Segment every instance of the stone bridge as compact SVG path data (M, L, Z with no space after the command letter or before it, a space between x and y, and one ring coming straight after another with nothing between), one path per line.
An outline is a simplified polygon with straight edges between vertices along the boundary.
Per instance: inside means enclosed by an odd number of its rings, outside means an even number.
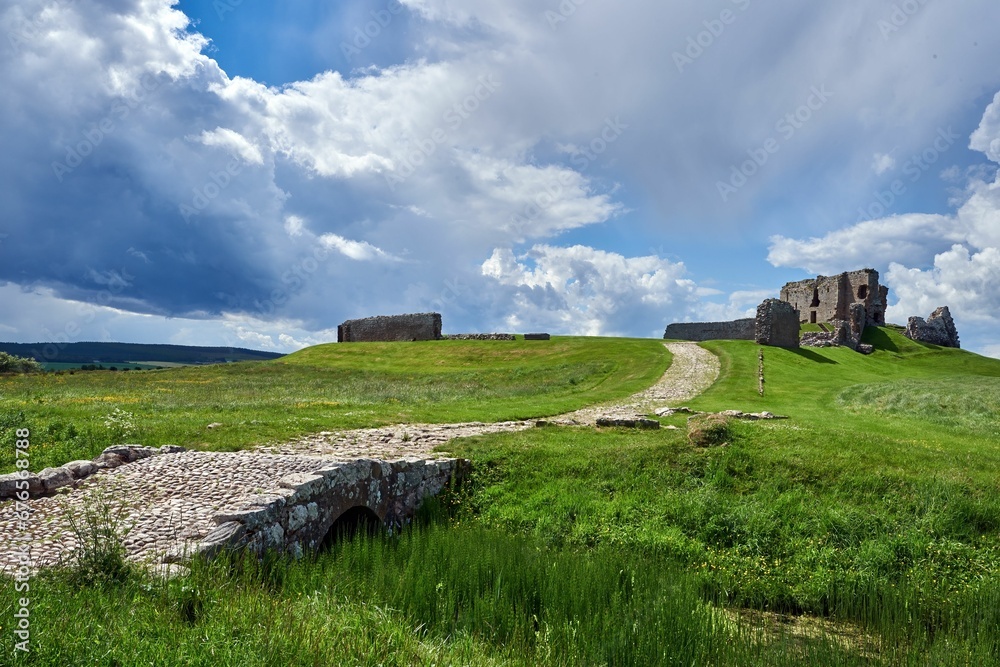
M392 529L408 524L424 499L437 494L458 477L465 476L468 461L454 459L383 461L363 459L330 465L310 472L292 473L280 479L274 491L250 497L240 507L213 515L216 527L197 543L173 549L164 555L163 563L180 562L197 553L209 557L222 549L244 548L259 554L277 550L300 558L304 552L318 549L335 537L338 529L350 531L366 520L372 528L380 524Z
M26 566L29 570L70 562L79 542L69 517L79 521L89 513L104 511L116 522L129 560L149 565L181 563L199 553L210 557L222 549L274 550L297 556L322 546L340 527L364 519L395 529L409 522L425 498L435 495L467 473L467 460L413 456L386 460L261 452L197 452L169 446L158 449L136 446L116 446L91 461L77 461L20 479L16 474L0 476L0 530L0 569L9 572ZM25 486L28 490L17 500L17 492Z

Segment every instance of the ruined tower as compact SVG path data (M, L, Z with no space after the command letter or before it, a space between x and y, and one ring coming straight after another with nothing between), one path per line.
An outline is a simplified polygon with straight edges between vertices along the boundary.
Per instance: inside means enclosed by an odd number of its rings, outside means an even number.
M867 318L866 325L883 325L885 321L885 313L888 288L879 284L879 273L873 269L863 269L857 271L845 272L835 276L819 276L813 279L787 283L781 290L780 299L789 303L798 311L800 322L805 323L829 322L835 320L851 321L850 311L852 304L863 304Z

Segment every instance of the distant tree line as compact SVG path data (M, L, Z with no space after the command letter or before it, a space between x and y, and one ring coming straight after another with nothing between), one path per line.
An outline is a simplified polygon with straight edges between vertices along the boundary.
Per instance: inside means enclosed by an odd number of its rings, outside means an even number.
M41 343L0 343L0 350L9 354L33 358L37 361L90 364L109 363L120 364L128 362L167 362L187 364L208 364L254 360L269 360L283 355L276 353L229 347L208 347L161 344L108 343L96 342L53 342Z

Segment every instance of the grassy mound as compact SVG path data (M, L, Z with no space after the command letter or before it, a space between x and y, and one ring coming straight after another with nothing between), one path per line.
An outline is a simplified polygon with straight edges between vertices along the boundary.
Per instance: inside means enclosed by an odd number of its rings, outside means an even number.
M720 380L691 405L704 410L735 408L747 411L771 410L816 423L833 423L844 418L844 414L835 408L839 396L851 387L876 383L896 383L900 381L942 380L1000 378L1000 360L983 357L966 351L926 345L909 340L891 328L868 328L864 340L876 346L876 352L868 357L844 348L801 348L794 350L764 347L765 396L758 395L757 371L759 347L748 341L712 341L703 345L721 358L723 371Z
M196 566L190 579L160 584L135 576L78 587L72 578L56 572L36 582L32 620L38 625L36 664L92 664L94 655L113 662L225 664L797 665L1000 664L1000 445L997 438L1000 361L914 343L890 327L865 333L878 350L871 357L840 349L765 350L765 394L758 395L758 346L742 340L705 343L723 360L720 380L689 406L698 410L770 411L791 417L783 421L695 421L691 443L685 414L664 418L664 430L541 428L451 442L454 453L474 459L474 478L437 510L448 522L393 536L340 543L314 561L219 562ZM364 422L551 413L634 391L655 381L667 359L660 342L561 338L552 345L455 342L393 346L322 346L271 364L142 374L191 400L247 400L259 414L287 413ZM74 396L34 378L16 380L34 388L35 417ZM317 399L328 391L341 405L299 408L284 395L294 390ZM79 647L81 636L96 636L90 649Z
M996 390L1000 383L1000 362L965 352L918 345L889 330L876 330L883 347L870 357L842 349L765 350L766 395L757 393L757 345L737 340L705 343L723 359L721 380L690 406L699 410L769 411L789 415L789 421L729 422L720 447L701 447L689 441L683 414L664 421L678 429L647 432L537 429L458 442L455 451L477 462L476 489L464 504L468 519L502 532L522 533L553 547L603 549L645 556L684 569L708 598L730 605L792 615L807 614L855 625L885 649L889 665L934 655L933 664L963 664L973 656L988 662L1000 659L1000 634L993 608L1000 600L1000 445ZM847 664L868 664L859 650Z
M967 376L930 379L914 379L853 385L841 391L837 398L838 404L851 412L858 414L877 415L894 419L914 419L927 421L936 425L1000 439L1000 377L977 377L973 383Z
M234 450L323 430L421 422L495 421L551 415L634 393L654 383L669 364L670 355L659 341L603 338L557 338L547 342L440 341L413 343L319 345L273 361L135 372L98 372L0 377L0 439L13 443L15 429L28 428L32 434L32 470L98 454L105 446L130 442L156 446L169 443L205 449ZM14 448L0 448L0 473L13 470Z

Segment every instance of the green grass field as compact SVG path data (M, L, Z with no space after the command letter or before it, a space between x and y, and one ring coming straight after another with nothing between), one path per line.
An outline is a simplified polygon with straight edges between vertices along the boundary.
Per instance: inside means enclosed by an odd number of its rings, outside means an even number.
M35 470L93 456L112 444L137 443L152 446L175 444L199 449L237 450L323 430L424 422L497 421L557 414L600 401L626 396L656 381L671 359L661 343L651 340L558 338L547 342L442 341L400 344L321 345L276 360L126 373L106 371L0 377L0 441L13 442L14 429L29 428L33 434L32 465ZM0 472L13 471L13 446L0 448ZM209 430L207 424L222 424Z
M38 650L26 664L689 665L987 665L1000 663L1000 360L917 344L886 327L866 332L878 351L868 357L843 349L765 349L765 395L757 395L757 345L739 340L705 343L723 361L720 381L689 405L698 410L772 411L789 420L730 423L717 447L690 445L683 414L663 419L661 431L546 427L451 442L451 451L474 460L474 475L464 486L427 507L424 522L402 535L356 539L301 562L237 560L195 564L192 577L162 584L139 574L81 585L73 572L53 572L37 580L33 622ZM453 341L435 348L409 345L313 349L221 379L229 369L183 369L133 375L161 383L116 389L155 398L158 388L174 388L199 420L209 419L204 385L187 386L192 378L216 378L215 401L242 400L250 383L273 388L241 417L289 411L288 394L333 375L332 406L301 408L312 418L342 425L546 415L638 390L661 374L667 360L660 341L560 339L550 348ZM62 386L48 378L1 379L4 401L36 399L2 409L22 411L37 431L56 418L73 425L121 401L77 414L62 406L76 391L111 392L110 386ZM199 424L188 431L201 446L229 448L236 440L206 440ZM162 397L156 407L183 421L178 398ZM14 613L10 594L0 609L0 626ZM0 654L10 655L11 639L3 629ZM296 428L274 416L287 434Z

